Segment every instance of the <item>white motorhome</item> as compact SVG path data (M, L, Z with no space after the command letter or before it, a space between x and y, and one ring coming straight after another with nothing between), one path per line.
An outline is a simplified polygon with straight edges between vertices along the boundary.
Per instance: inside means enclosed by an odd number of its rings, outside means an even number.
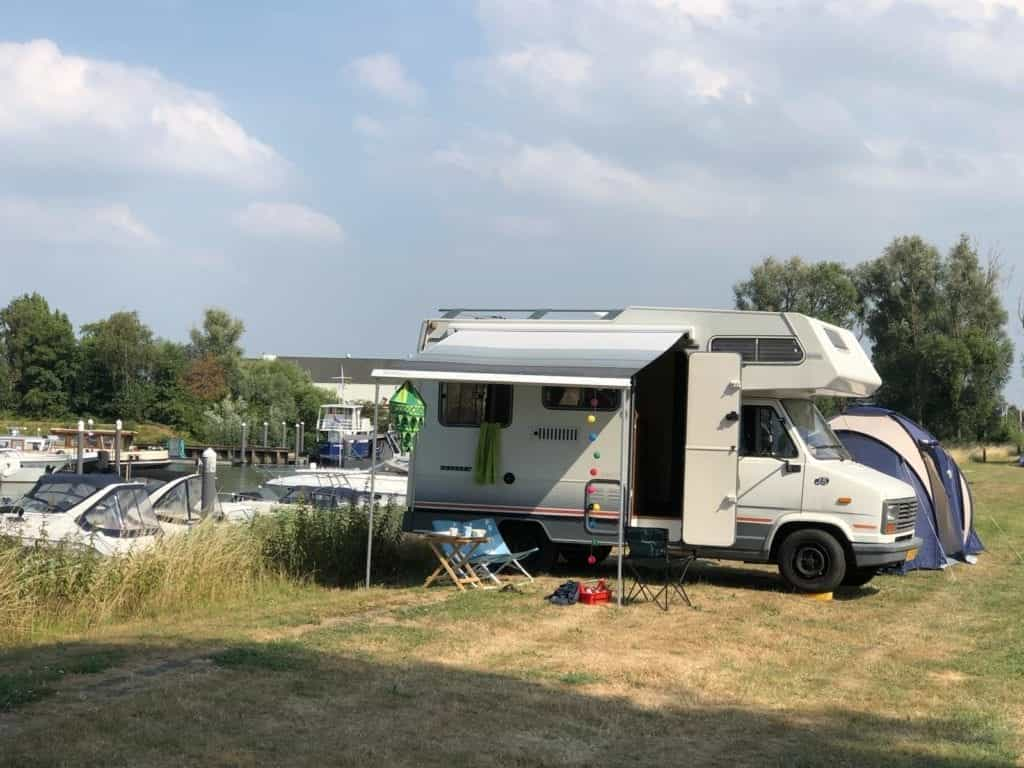
M428 408L412 457L406 530L430 530L432 520L493 517L512 549L539 547L539 566L550 565L560 553L571 562L606 553L617 539L620 511L625 526L667 528L671 539L707 558L777 563L785 580L798 589L817 592L866 583L880 567L903 562L920 543L914 536L917 501L912 487L852 461L812 401L815 396L866 397L882 383L856 338L849 331L797 313L632 307L620 310L441 310L443 316L423 322L416 355L373 372L378 379L414 381ZM483 422L498 423L498 472L494 483L480 483L473 470Z

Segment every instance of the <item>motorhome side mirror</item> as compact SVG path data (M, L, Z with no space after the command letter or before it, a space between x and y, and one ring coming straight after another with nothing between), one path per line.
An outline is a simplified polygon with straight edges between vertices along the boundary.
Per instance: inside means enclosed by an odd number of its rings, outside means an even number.
M784 459L784 463L783 470L785 474L800 473L802 468L801 465L792 463L788 459Z
M725 416L725 420L729 422L734 422L739 420L739 414L735 411L729 411Z

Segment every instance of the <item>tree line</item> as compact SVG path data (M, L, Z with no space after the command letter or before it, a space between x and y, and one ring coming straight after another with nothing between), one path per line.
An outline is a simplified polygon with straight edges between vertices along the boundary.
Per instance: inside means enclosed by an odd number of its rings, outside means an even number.
M51 308L44 296L34 293L17 297L0 311L0 412L26 417L61 419L68 417L160 422L196 438L214 442L236 441L242 420L254 425L267 421L275 427L274 436L278 438L279 424L305 421L312 441L318 407L330 397L311 382L307 373L294 364L279 360L244 360L240 342L245 330L243 322L220 309L206 309L200 327L191 329L188 344L156 337L135 311L119 311L75 331L66 313Z
M998 257L992 255L983 263L972 240L964 234L945 254L917 235L896 237L878 257L850 267L833 261L810 263L796 256L784 261L769 257L752 268L750 278L734 285L736 308L801 312L840 326L854 329L868 348L883 383L874 398L877 403L906 414L926 426L941 439L964 441L1017 439L1014 408L1011 412L1001 395L1013 367L1013 345L1007 333L1008 313L1000 299L1002 272Z

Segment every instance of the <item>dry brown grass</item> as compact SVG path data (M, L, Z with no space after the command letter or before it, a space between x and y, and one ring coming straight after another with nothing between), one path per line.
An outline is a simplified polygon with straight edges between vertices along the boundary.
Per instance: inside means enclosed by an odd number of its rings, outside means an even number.
M702 564L693 570L695 611L676 604L666 614L649 605L626 608L546 605L541 599L560 579L547 578L520 593L482 592L457 595L444 589L347 591L307 588L219 609L212 604L194 613L109 625L48 645L0 657L0 675L102 648L121 652L125 660L104 673L67 675L52 695L0 717L0 752L17 764L118 765L439 765L568 766L662 764L820 766L1005 766L1020 760L1024 717L1024 599L1019 588L1024 570L1012 552L1024 543L1020 503L1024 470L975 464L968 469L981 510L981 535L990 548L976 567L885 578L827 604L787 593L769 568ZM73 723L105 722L111 712L131 713L126 727L75 728ZM985 522L997 518L1003 534Z

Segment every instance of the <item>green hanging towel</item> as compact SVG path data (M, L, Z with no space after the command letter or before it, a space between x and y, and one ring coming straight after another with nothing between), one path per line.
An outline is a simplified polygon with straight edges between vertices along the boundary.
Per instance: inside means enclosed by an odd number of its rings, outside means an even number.
M497 480L500 454L500 438L501 424L482 421L480 428L474 468L474 474L475 482L479 484L495 484Z

